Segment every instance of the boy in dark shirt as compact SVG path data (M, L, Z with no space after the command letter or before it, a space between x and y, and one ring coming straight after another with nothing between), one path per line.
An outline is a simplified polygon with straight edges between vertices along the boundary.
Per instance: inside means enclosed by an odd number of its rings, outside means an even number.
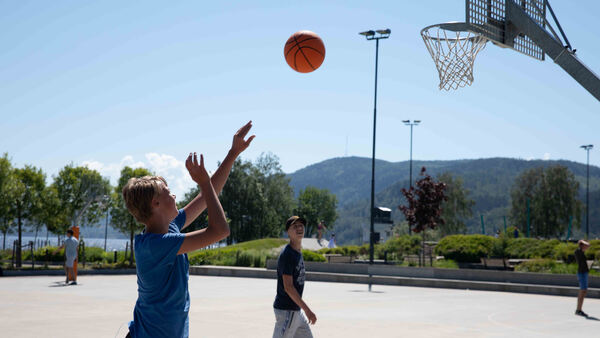
M587 292L588 284L588 276L589 270L584 252L589 248L590 244L582 239L578 241L579 248L574 252L576 260L578 264L578 270L577 275L580 289L578 295L577 304L577 308L575 314L587 317L586 313L582 311L582 305Z
M278 277L277 284L277 294L273 305L276 319L275 329L273 335L274 338L292 337L302 338L307 337L313 337L310 328L308 324L314 324L317 320L316 316L302 299L305 279L305 271L301 248L306 221L303 217L293 216L286 221L286 230L290 239L290 243L282 250L278 259L278 264L277 273ZM301 308L304 312L306 317L300 312Z

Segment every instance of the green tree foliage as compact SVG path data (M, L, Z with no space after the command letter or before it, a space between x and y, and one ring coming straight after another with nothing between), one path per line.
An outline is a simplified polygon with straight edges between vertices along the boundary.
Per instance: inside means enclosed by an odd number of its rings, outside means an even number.
M21 240L22 228L24 222L32 223L38 219L42 208L42 194L45 187L45 175L41 170L27 164L24 168L20 168L14 169L14 174L16 181L15 197L13 205L15 217L17 221L19 246L22 246ZM17 250L16 258L18 267L21 267L21 250Z
M533 168L522 173L515 181L511 194L512 199L511 220L523 233L527 233L527 204L529 200L531 236L547 238L554 237L559 238L566 233L570 217L574 216L573 225L579 229L581 222L581 216L582 204L578 198L579 183L575 179L573 173L566 167L559 165L546 168Z
M117 187L115 187L110 199L108 200L104 200L103 208L110 207L111 222L113 227L124 234L128 234L130 238L130 248L133 248L133 240L135 233L139 232L144 229L144 225L137 222L133 216L129 212L123 199L122 190L129 180L130 178L147 176L152 174L150 171L144 168L135 168L135 169L125 166L121 171ZM130 266L133 262L133 250L130 250Z
M13 204L16 197L16 180L14 174L12 165L7 153L4 153L2 157L0 157L0 230L3 235L3 251L6 247L6 234L10 232L14 223L15 216L14 211Z
M220 200L229 221L231 233L227 240L228 244L262 238L278 236L286 219L290 216L293 206L293 192L289 184L289 180L282 171L277 157L271 154L262 154L254 164L249 161L236 160L233 166L228 179L221 193ZM193 197L197 194L197 190L192 193Z
M305 236L310 237L316 230L317 224L322 220L330 230L333 230L335 222L337 218L337 200L336 196L326 189L319 189L315 187L309 186L302 190L301 189L298 199L298 205L294 213L305 218L307 221Z
M446 185L445 194L447 198L441 205L442 209L441 218L445 221L443 226L439 226L440 234L442 237L447 235L465 233L467 229L466 228L465 220L473 215L472 208L476 202L469 198L469 190L463 187L463 180L459 177L453 177L451 173L446 172L439 176L438 175L438 180Z
M63 168L54 179L52 186L56 189L60 203L60 208L64 214L64 218L68 223L64 224L57 229L58 233L63 233L71 226L79 225L82 223L93 224L101 218L102 214L102 200L110 191L110 185L109 181L101 176L97 171L81 166L76 167L71 164Z
M62 231L65 224L69 224L70 222L61 208L61 201L59 197L57 189L54 185L50 185L42 191L42 197L41 210L37 218L40 225L44 225L48 232L61 234Z

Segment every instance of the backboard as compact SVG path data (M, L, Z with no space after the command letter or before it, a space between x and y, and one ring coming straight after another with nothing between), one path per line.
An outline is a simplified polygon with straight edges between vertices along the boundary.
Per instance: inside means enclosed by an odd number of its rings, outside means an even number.
M527 36L523 34L507 20L508 10L507 11L506 1L512 1L518 4L529 16L536 23L544 29L546 25L546 0L466 0L466 23L469 27L470 31L480 34L497 45L504 47L511 48L517 51L543 61L545 53L542 49Z

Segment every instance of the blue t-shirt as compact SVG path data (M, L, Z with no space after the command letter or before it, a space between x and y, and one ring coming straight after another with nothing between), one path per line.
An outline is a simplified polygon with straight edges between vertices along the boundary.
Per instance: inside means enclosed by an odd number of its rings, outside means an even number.
M176 217L169 225L168 233L162 234L143 233L135 236L134 249L136 261L138 292L138 298L134 310L134 319L129 324L130 333L132 337L189 337L189 329L188 314L190 302L188 287L189 267L187 254L177 255L186 235L179 232L185 223L186 215L182 208Z
M289 296L285 290L283 282L283 275L291 275L292 277L294 287L300 296L302 296L304 287L305 277L305 268L302 253L295 250L288 244L281 252L278 259L277 276L277 294L273 305L275 309L286 310L292 310L297 311L301 309Z

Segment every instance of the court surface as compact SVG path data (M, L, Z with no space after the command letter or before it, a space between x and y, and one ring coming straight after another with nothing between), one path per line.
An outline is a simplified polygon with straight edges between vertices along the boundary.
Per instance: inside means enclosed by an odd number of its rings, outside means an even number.
M588 319L574 315L576 298L495 292L426 288L386 286L373 286L373 292L368 292L367 285L315 282L307 282L303 297L319 318L312 330L315 337L548 337L597 336L600 328L600 304L599 299L587 299L583 309L592 317ZM77 286L61 286L64 279L56 276L32 277L0 277L0 332L3 337L124 337L126 333L126 322L131 320L136 296L136 277L132 275L120 276L81 276ZM266 279L190 276L190 337L271 337L274 321L272 306L276 284L276 280Z

